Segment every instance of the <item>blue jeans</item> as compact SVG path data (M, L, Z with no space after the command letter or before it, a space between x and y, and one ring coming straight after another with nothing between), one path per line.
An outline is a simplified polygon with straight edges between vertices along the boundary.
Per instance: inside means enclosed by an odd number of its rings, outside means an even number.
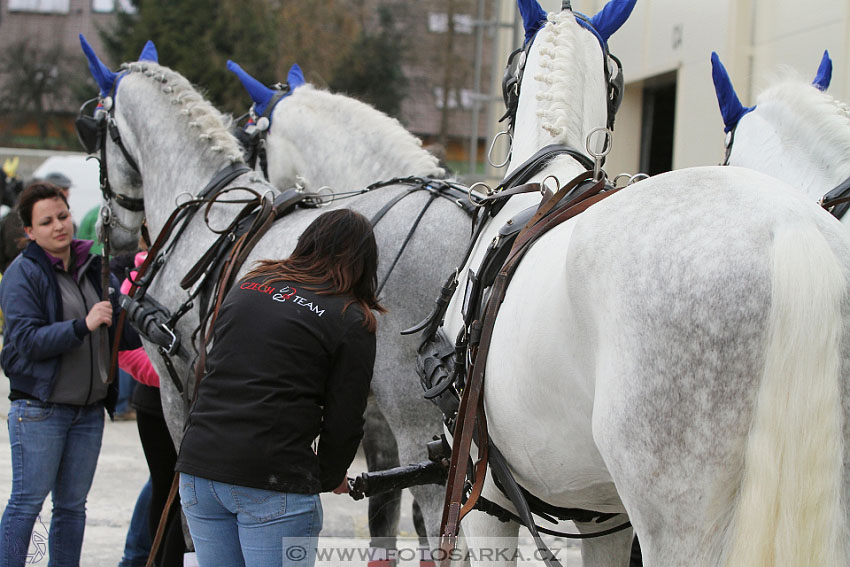
M118 563L118 567L145 567L152 545L152 537L149 526L149 518L151 505L152 483L150 477L138 495L126 537L122 560Z
M118 397L116 403L115 414L122 414L127 412L132 409L131 402L133 391L135 387L135 381L129 373L118 367Z
M213 567L226 565L230 567L271 567L292 566L311 567L315 561L315 543L323 522L321 502L317 494L284 493L229 484L181 473L179 487L182 506L187 520L200 567Z
M34 525L47 494L52 492L53 510L48 537L49 567L77 567L79 563L86 518L86 502L93 478L101 446L104 423L104 407L102 403L82 407L59 404L51 404L33 400L16 400L11 402L8 418L8 422L12 459L12 491L0 525L2 552L0 556L0 567L24 567Z

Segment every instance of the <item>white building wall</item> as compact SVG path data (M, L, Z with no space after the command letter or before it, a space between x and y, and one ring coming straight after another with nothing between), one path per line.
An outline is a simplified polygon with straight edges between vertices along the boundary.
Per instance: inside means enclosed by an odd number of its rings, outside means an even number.
M829 93L840 99L850 101L850 0L644 0L638 0L632 16L610 41L611 51L621 59L627 84L625 98L617 118L613 149L606 165L609 174L637 171L640 157L642 113L642 94L644 81L674 71L677 77L676 116L674 130L673 169L719 163L723 157L723 127L711 78L710 53L716 50L727 68L743 104L752 106L758 93L787 67L809 79L813 78L824 50L828 48L834 64L833 78ZM605 0L573 0L573 9L593 15L606 4ZM560 10L561 0L541 0L541 5L549 11Z

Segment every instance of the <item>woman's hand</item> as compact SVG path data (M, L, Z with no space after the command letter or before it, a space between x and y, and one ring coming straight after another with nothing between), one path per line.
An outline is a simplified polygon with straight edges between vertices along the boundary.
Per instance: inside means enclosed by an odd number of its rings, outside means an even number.
M347 475L346 475L340 485L332 491L335 494L348 494L349 492Z
M89 331L93 331L102 325L111 326L112 322L112 304L108 301L102 301L93 305L85 319L86 325Z

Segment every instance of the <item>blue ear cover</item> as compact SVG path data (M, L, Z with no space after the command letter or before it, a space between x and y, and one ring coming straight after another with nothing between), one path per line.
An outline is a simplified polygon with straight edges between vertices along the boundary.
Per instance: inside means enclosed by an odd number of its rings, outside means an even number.
M108 96L112 90L116 80L117 74L109 69L96 55L94 51L83 35L79 35L82 49L88 61L90 71L100 90L100 95L104 97Z
M525 32L525 43L531 41L535 35L545 24L547 20L547 12L542 8L537 0L518 0L518 5L520 13L523 19L523 24Z
M591 18L590 22L603 38L605 42L623 25L630 15L636 3L636 0L610 0L601 11Z
M227 68L237 76L251 97L254 104L254 109L257 115L261 115L265 113L266 108L276 91L266 86L243 70L239 65L229 59L227 62Z
M821 91L826 91L830 85L833 67L832 61L827 50L825 50L816 75L813 81L813 85Z
M294 91L297 87L301 86L306 83L303 73L301 69L297 64L293 64L288 73L287 78L287 82L290 88L290 91Z
M158 63L158 54L156 48L154 44L151 40L148 40L145 45L137 61L149 61L153 62Z
M712 77L721 113L725 126L724 130L727 134L736 126L741 118L747 113L753 110L756 106L750 107L744 107L735 92L727 71L720 61L716 52L712 52L711 58L712 66Z

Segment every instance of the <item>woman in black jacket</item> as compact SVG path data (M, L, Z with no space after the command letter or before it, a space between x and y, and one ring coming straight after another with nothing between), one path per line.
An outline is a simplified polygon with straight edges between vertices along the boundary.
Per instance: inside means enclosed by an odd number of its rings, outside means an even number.
M178 457L181 499L200 566L254 566L311 565L315 559L310 545L322 527L322 512L318 493L325 491L346 492L346 472L353 459L363 433L363 418L374 364L376 319L372 310L383 311L376 297L378 250L370 224L361 214L345 209L323 213L302 234L292 255L281 261L263 260L228 293L215 324L214 341ZM291 538L303 538L296 546Z

